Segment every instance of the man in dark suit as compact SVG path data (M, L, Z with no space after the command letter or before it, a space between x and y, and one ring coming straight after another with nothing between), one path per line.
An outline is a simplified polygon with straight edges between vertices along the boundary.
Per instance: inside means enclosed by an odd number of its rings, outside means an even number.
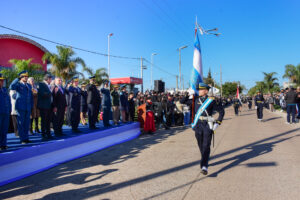
M100 95L100 93L96 86L94 85L95 81L95 76L91 76L90 78L89 76L90 82L86 87L87 89L88 95L87 99L88 107L88 112L89 128L92 129L97 129L97 127L95 125L98 116L98 112L101 100Z
M80 133L82 131L78 130L78 126L80 121L80 114L81 96L81 89L78 87L79 81L78 77L73 77L72 81L72 85L65 91L67 91L69 96L68 109L70 119L70 123L72 127L72 132L76 133Z
M51 88L50 84L52 80L52 76L50 74L46 74L44 77L44 81L39 83L38 86L38 100L37 107L38 107L40 111L41 121L42 137L45 139L52 139L51 133L50 126L52 115L52 101L53 101Z
M63 136L62 128L64 121L64 117L66 109L67 104L66 101L65 89L62 86L62 81L60 77L56 77L55 79L55 83L56 84L52 85L52 93L53 101L52 105L53 109L53 124L54 132L55 136Z

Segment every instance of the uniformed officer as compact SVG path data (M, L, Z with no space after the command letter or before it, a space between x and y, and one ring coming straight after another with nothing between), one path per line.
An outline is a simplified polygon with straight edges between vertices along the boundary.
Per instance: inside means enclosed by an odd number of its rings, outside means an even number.
M239 111L239 107L242 106L242 105L239 99L235 97L234 96L233 105L236 117L237 115L238 117Z
M97 119L101 100L100 96L100 92L95 85L95 76L91 76L90 78L89 76L90 82L86 87L88 95L87 98L88 110L88 114L89 128L92 129L97 129L96 124L95 126Z
M263 118L263 112L264 102L265 100L263 96L259 90L257 94L255 97L255 108L257 111L257 117L259 122L261 122Z
M209 99L207 95L210 88L207 84L200 83L198 88L199 96L195 96L194 109L195 112L193 125L193 129L195 132L195 136L197 140L200 151L202 157L200 165L202 174L207 175L208 171L208 164L210 153L210 147L213 133L216 129L221 123L223 119L225 112L223 107L221 104L217 104L216 101L211 98ZM219 113L218 119L213 124L213 120L212 115L215 111ZM198 111L204 110L200 116L196 115ZM199 109L202 106L207 109ZM197 123L195 123L197 119L195 118L199 117ZM209 105L205 103L211 102Z
M82 131L78 130L78 126L80 121L80 114L81 96L81 89L78 87L79 81L78 77L73 77L72 80L72 85L67 88L68 96L69 94L68 111L68 115L70 118L70 124L72 128L72 132L76 133L80 133Z
M248 103L248 110L251 110L252 108L252 97L248 97L247 99Z
M0 74L0 116L0 149L3 150L7 149L7 133L9 125L9 119L11 111L12 105L11 107L11 102L10 97L6 89L6 88L3 87L4 82L4 78L5 79L1 73Z
M103 86L105 87L101 88L101 92L103 96L102 99L102 105L103 117L103 121L104 127L108 127L112 125L109 124L109 120L111 111L111 98L109 88L109 81L105 80L103 84L105 85Z
M22 144L25 144L30 143L28 133L29 129L30 121L31 110L33 106L33 100L32 89L31 85L27 83L28 77L28 73L27 71L23 71L18 74L19 78L17 78L11 83L10 88L11 90L15 90L17 92L16 97L16 102L15 107L17 114L17 125L20 138Z

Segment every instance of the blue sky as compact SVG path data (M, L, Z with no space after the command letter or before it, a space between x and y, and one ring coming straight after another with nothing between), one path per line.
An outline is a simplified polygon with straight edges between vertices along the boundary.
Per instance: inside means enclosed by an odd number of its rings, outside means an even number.
M0 24L28 33L55 41L98 52L107 53L107 36L110 32L115 34L111 37L111 54L115 55L135 57L143 57L150 61L152 52L157 54L154 58L155 65L167 71L167 73L153 67L153 79L164 79L168 88L175 87L176 83L174 75L178 74L178 53L176 49L184 45L188 45L187 49L182 50L182 71L185 85L187 87L192 67L195 16L197 16L200 25L208 29L217 27L222 34L220 37L206 36L200 36L203 59L204 75L206 76L210 67L213 75L219 81L219 69L222 64L223 81L239 81L249 89L255 82L263 79L262 72L277 72L281 84L285 64L300 64L300 17L299 13L300 7L300 1L294 0L173 0L91 0L87 1L71 0L45 0L41 1L35 0L13 0L7 1L1 0L0 5L1 9L0 16ZM140 61L111 58L111 77L139 76L140 72ZM76 55L84 59L87 65L95 69L99 67L107 67L107 57L87 53L76 50ZM144 73L144 88L150 88L150 64L146 63L148 68ZM55 45L39 40L35 40L52 52L56 52ZM0 34L12 32L0 28Z

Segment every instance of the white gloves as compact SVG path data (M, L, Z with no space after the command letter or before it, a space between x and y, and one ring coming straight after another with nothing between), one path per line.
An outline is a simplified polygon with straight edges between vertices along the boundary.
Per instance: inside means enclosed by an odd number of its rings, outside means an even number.
M217 123L215 123L213 127L213 131L214 131L218 128L219 124Z
M257 109L257 106L255 106L255 109Z

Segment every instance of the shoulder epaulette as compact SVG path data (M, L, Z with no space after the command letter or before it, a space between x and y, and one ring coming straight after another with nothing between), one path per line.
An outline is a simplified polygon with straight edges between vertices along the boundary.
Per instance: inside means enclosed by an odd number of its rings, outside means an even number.
M210 99L215 100L215 97L207 97Z

